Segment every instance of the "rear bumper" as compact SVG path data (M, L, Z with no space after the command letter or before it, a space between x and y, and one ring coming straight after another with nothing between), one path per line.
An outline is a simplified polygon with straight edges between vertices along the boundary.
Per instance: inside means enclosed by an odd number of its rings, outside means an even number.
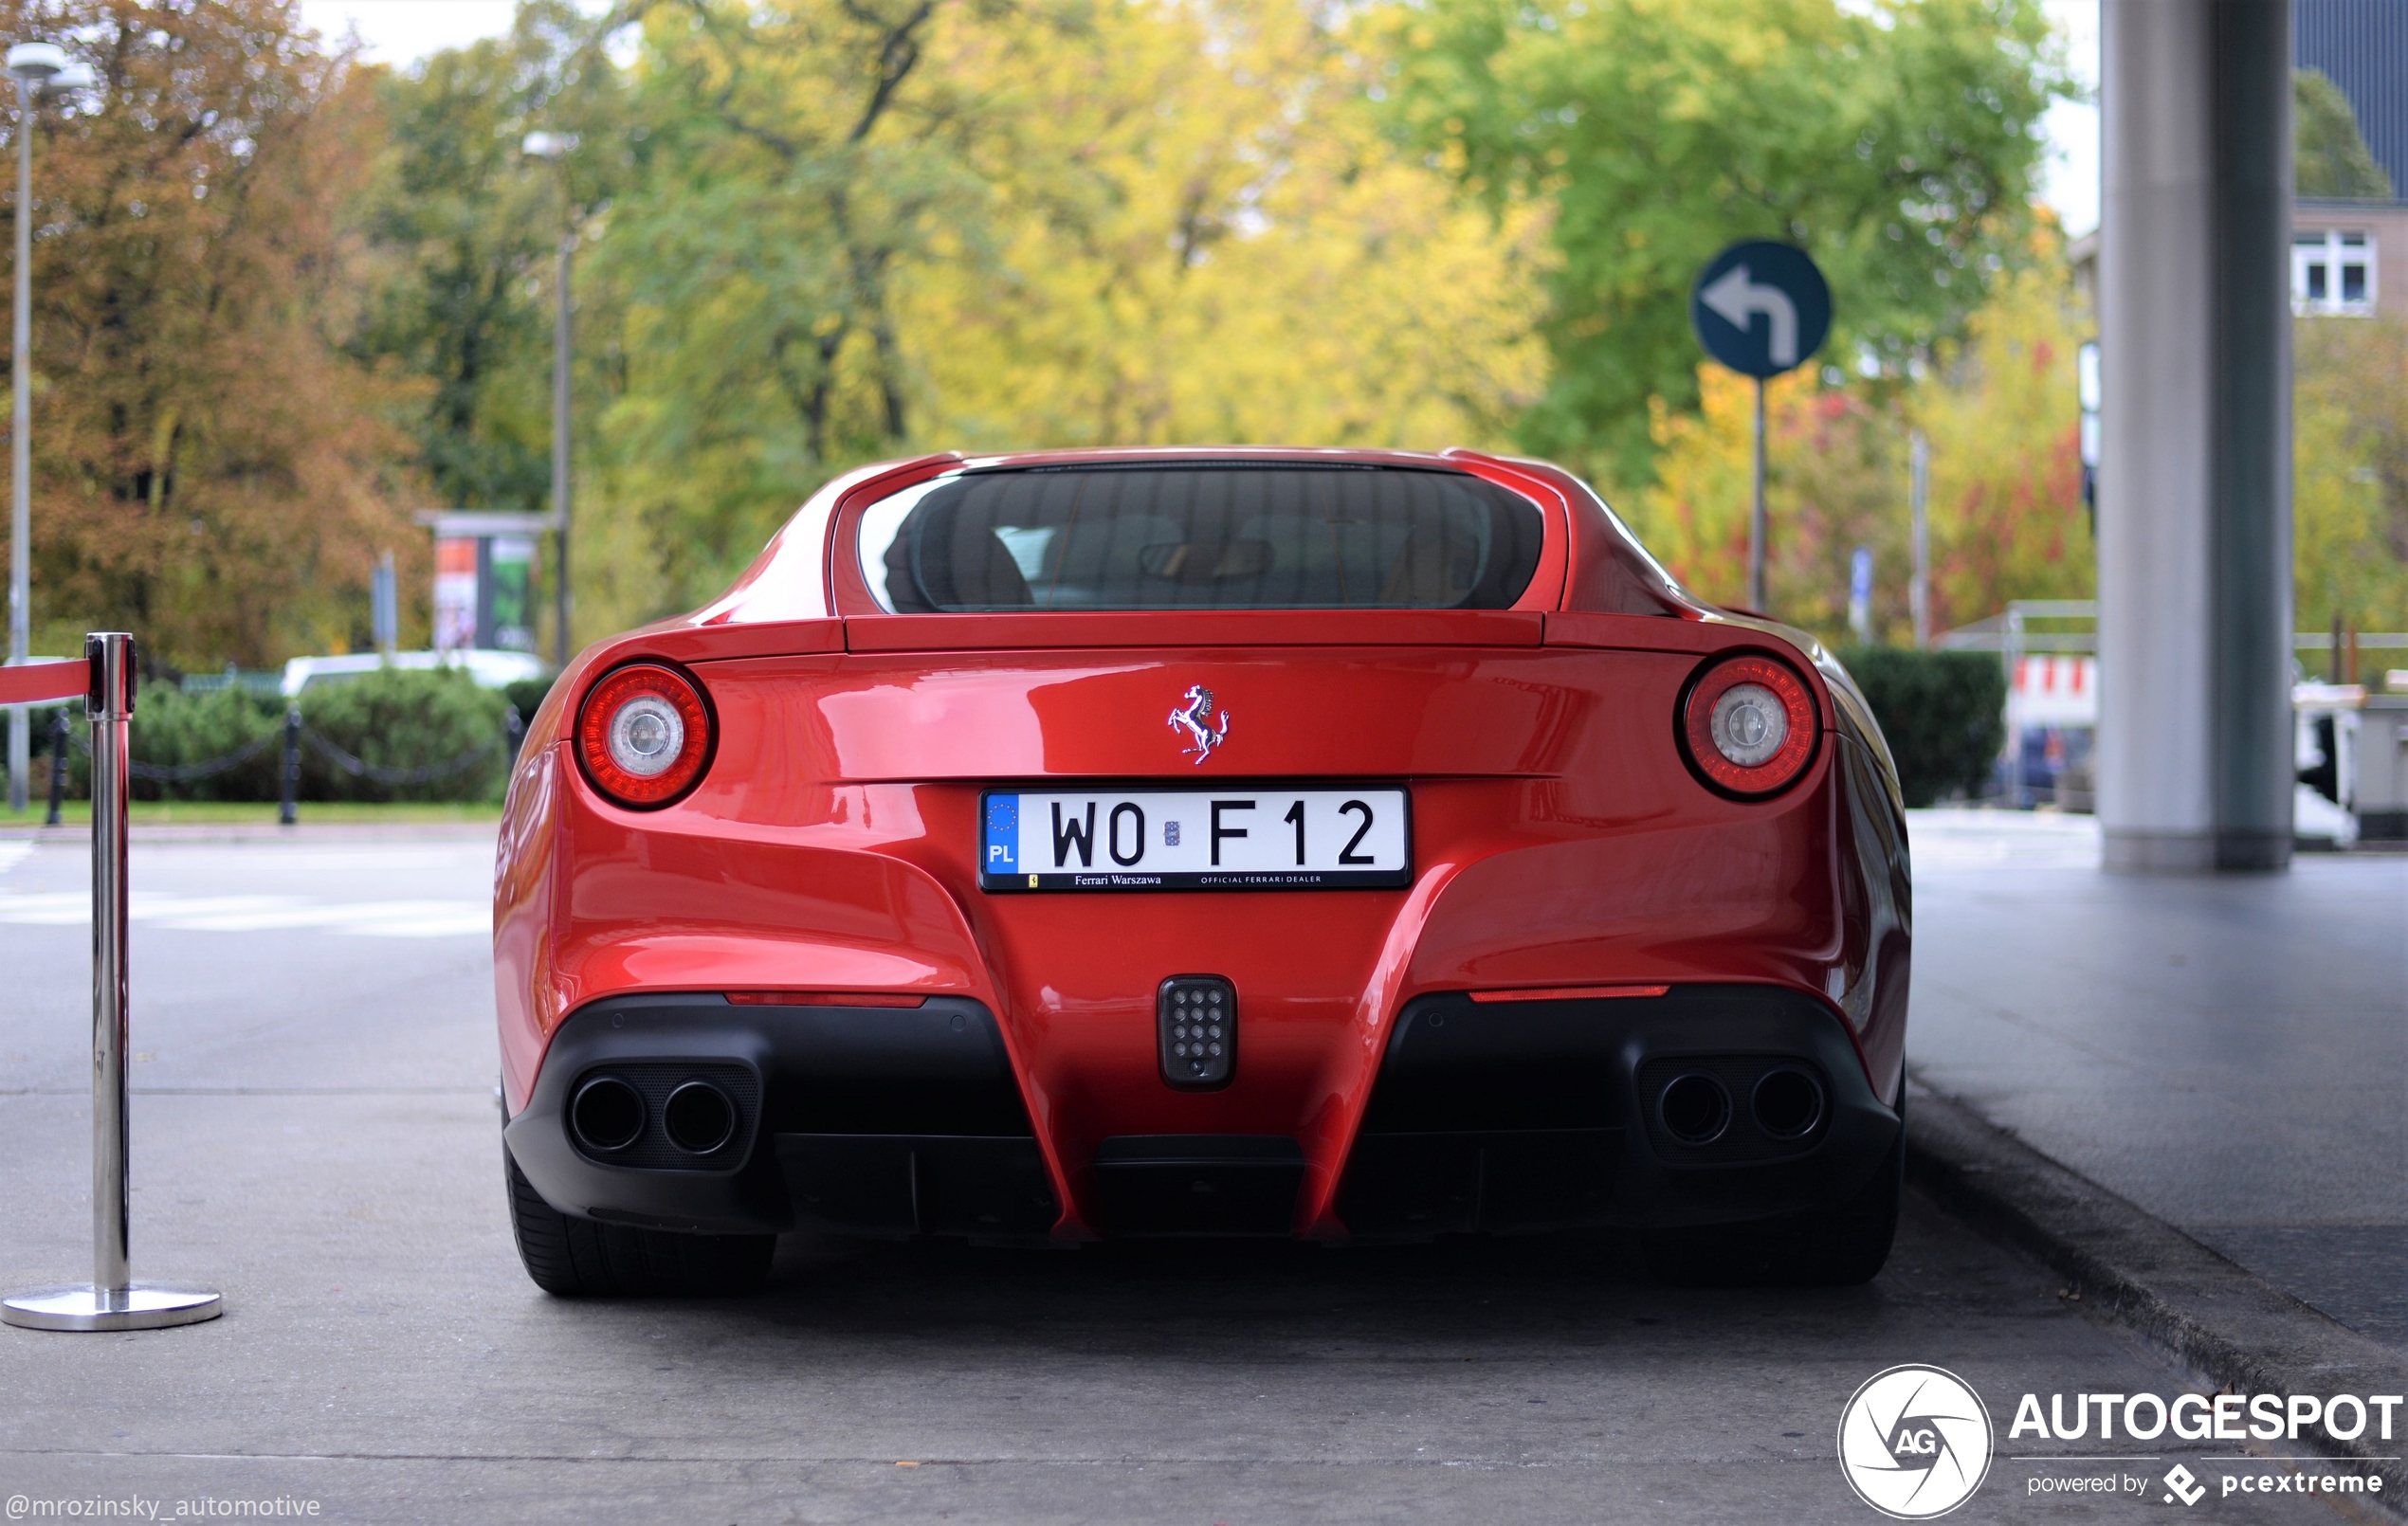
M632 996L597 1002L570 1016L553 1039L527 1106L508 1122L504 1138L528 1181L557 1209L600 1220L703 1232L836 1231L1011 1239L1045 1237L1061 1220L1064 1190L1077 1194L1080 1220L1107 1234L1286 1233L1294 1229L1306 1152L1287 1136L1184 1134L1107 1138L1059 1183L1049 1170L993 1015L976 1001L935 997L917 1009L731 1006L717 994ZM1814 998L1777 988L1690 986L1652 998L1480 1003L1459 993L1421 996L1398 1014L1339 1187L1337 1216L1357 1238L1418 1238L1446 1233L1740 1222L1839 1202L1861 1187L1894 1144L1900 1119L1876 1099L1840 1019ZM658 1100L689 1079L712 1080L730 1098L738 1121L727 1143L700 1157L680 1152L663 1133ZM653 1107L640 1137L614 1151L579 1141L569 1120L578 1088L604 1074L628 1081ZM1797 1098L1813 1094L1813 1121L1785 1135L1766 1127L1757 1103L1765 1079L1779 1073L1792 1109L1772 1121L1795 1125ZM1675 1107L1668 1123L1665 1090L1682 1081L1691 1102L1721 1097L1728 1116L1710 1139Z
M1657 997L1480 1003L1461 994L1428 995L1409 1004L1396 1022L1338 1192L1337 1214L1359 1239L1598 1226L1659 1226L1742 1222L1838 1203L1863 1187L1891 1148L1902 1122L1874 1094L1842 1022L1819 1001L1775 987L1690 985ZM1775 1133L1758 1114L1765 1081L1802 1076L1819 1097L1812 1122ZM1666 1092L1677 1082L1724 1103L1728 1115L1711 1138L1684 1139L1667 1117Z
M992 1014L976 1001L934 997L920 1008L733 1007L718 994L629 996L595 1003L570 1016L554 1038L528 1104L504 1128L506 1146L532 1186L556 1209L603 1221L705 1232L772 1232L798 1228L1034 1238L1049 1232L1060 1208ZM571 1104L584 1083L605 1074L628 1080L651 1099L689 1078L721 1081L736 1103L737 1128L725 1146L699 1158L681 1151L666 1137L657 1106L636 1140L616 1152L590 1148L570 1126Z

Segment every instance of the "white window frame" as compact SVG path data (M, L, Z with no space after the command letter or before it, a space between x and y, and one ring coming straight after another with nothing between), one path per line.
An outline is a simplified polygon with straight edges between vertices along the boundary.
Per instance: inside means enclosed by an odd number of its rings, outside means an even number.
M2291 291L2295 314L2335 316L2370 316L2376 311L2378 296L2377 249L2374 232L2357 229L2296 230L2291 241ZM2344 264L2363 267L2363 296L2358 300L2344 300L2342 276ZM2325 291L2321 298L2310 296L2310 266L2322 266Z

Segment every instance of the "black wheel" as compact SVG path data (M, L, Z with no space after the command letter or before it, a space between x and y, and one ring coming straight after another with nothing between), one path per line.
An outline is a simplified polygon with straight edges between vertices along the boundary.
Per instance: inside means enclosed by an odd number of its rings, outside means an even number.
M506 1183L517 1245L529 1278L543 1291L560 1297L658 1296L721 1296L755 1292L769 1281L775 1236L693 1234L603 1224L568 1216L552 1208L529 1184L504 1146Z
M1831 1208L1746 1224L1646 1231L1641 1247L1651 1272L1663 1283L1687 1287L1841 1286L1869 1282L1885 1265L1893 1242L1904 1178L1905 1133L1904 1128L1871 1178L1849 1199Z

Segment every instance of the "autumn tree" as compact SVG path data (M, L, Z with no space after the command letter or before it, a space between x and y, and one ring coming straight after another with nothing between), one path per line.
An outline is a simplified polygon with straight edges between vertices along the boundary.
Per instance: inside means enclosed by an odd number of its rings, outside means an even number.
M1929 440L1933 628L1941 630L1998 613L2011 598L2090 598L2096 586L2090 521L2081 495L2075 357L2089 326L2052 237L2045 235L2030 267L1999 284L1992 300L1968 318L1966 331L1894 387L1856 380L1834 385L1809 369L1775 380L1768 392L1768 598L1774 614L1837 641L1845 634L1852 553L1861 544L1875 553L1875 637L1900 642L1910 637L1907 433L1920 427ZM1743 601L1753 403L1750 383L1715 366L1699 367L1702 408L1694 417L1655 403L1656 480L1626 502L1636 528L1673 571L1710 599Z
M1129 0L1054 9L940 0L815 0L744 5L661 0L641 14L619 143L629 161L622 188L593 224L579 287L580 349L591 361L580 536L601 548L580 574L580 608L626 623L704 597L816 483L851 463L912 450L1177 442L1495 444L1541 386L1543 353L1529 339L1543 246L1529 219L1501 229L1380 136L1363 97L1371 65L1338 34L1276 0L1220 0L1177 8Z
M1531 445L1583 463L1611 481L1644 485L1653 455L1650 399L1688 414L1700 400L1687 303L1693 277L1719 247L1741 237L1777 238L1804 245L1824 267L1834 292L1833 357L1897 369L1958 330L2026 248L2041 151L2038 118L2066 82L2035 0L1430 0L1377 11L1393 38L1395 78L1388 83L1397 129L1474 194L1501 208L1529 198L1551 209L1558 260L1543 333L1555 362L1548 392L1521 429Z
M2396 316L2304 318L2295 324L2293 547L2296 610L2300 628L2408 629L2408 323Z
M372 148L361 82L301 29L289 0L26 0L0 8L9 36L57 38L99 78L96 88L38 109L33 291L34 615L42 647L65 650L83 628L120 625L171 663L250 663L366 636L368 574L379 548L416 554L420 540L401 514L400 451L380 412L391 400L376 378L338 355L329 335L347 324L346 254L336 213Z
M965 444L1094 445L1245 442L1416 446L1501 443L1543 387L1544 353L1534 339L1546 246L1534 211L1497 226L1381 135L1368 98L1382 71L1357 37L1284 0L1225 0L1177 7L1125 2L1094 7L1085 26L1049 38L999 38L946 61L947 69L994 80L1003 109L968 155L987 191L984 249L972 243L913 287L909 300L938 420Z
M345 212L364 245L356 265L362 295L346 348L359 360L418 378L424 385L403 415L429 497L441 507L541 511L549 506L554 251L564 227L582 210L607 200L625 163L626 126L617 73L596 46L595 27L564 0L521 4L508 35L436 53L409 70L374 70L373 88L382 131L374 173ZM534 129L572 133L587 127L594 145L558 169L522 154L521 141Z

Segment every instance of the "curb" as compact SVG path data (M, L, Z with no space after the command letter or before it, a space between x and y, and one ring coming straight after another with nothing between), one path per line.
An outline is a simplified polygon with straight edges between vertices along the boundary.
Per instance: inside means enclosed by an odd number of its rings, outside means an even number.
M2346 1327L1984 1120L1960 1101L1931 1088L1909 1072L1907 1178L1944 1208L1993 1237L2035 1257L2074 1282L2089 1305L2098 1308L2219 1385L2238 1393L2408 1393L2408 1357ZM2381 1506L2396 1514L2408 1512L2408 1465L2391 1459L2408 1451L2408 1433L2335 1441L2318 1429L2299 1442L2336 1460L2361 1463L2385 1480Z

